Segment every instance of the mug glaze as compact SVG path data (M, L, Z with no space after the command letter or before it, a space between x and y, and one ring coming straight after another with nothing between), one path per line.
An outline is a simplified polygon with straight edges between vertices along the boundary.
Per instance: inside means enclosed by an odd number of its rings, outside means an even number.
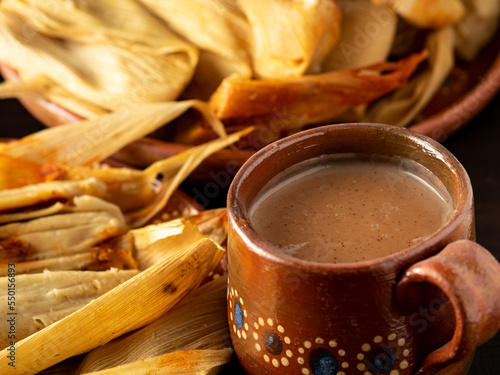
M465 170L453 156L437 142L403 128L384 125L356 123L321 127L301 132L273 143L252 156L238 172L230 188L228 199L229 228L228 239L228 317L234 349L244 371L249 375L282 374L325 375L370 374L406 375L413 374L466 374L476 347L491 338L500 329L500 265L490 253L475 242L473 196L470 182ZM444 185L453 199L454 211L450 220L430 237L393 255L363 262L331 264L310 262L287 256L259 237L252 227L248 217L248 208L258 193L268 181L285 169L297 163L320 155L347 152L393 156L412 159L430 170Z

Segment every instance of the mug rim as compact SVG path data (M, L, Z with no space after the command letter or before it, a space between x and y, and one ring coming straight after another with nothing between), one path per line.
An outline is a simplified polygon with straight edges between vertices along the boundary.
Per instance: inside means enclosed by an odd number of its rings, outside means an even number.
M236 174L230 186L227 199L227 204L229 224L245 242L249 249L260 256L287 266L321 272L358 272L362 270L370 270L387 267L395 263L400 263L424 253L429 249L437 246L454 232L461 223L464 216L468 215L473 205L473 194L471 182L466 170L454 155L437 141L403 127L376 123L346 123L340 124L325 125L302 131L286 137L272 143L259 150L246 161ZM296 258L282 252L275 246L264 240L253 228L247 215L247 210L240 201L237 194L247 175L255 169L263 160L271 155L279 148L290 147L301 140L336 130L341 128L362 132L367 129L378 129L388 132L396 132L423 148L434 157L440 159L449 169L457 182L461 181L463 186L459 192L459 199L448 221L423 241L394 253L385 256L358 262L342 262L338 263L318 262Z

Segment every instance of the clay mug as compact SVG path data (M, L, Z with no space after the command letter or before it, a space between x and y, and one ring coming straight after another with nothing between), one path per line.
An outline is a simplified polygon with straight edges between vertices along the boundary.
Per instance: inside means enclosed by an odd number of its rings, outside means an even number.
M372 374L404 375L415 374L466 374L476 347L490 339L500 329L500 265L490 253L475 242L473 193L467 173L453 155L437 142L403 128L376 124L342 124L315 128L301 132L278 141L259 151L246 162L235 177L228 195L229 230L228 237L228 317L234 349L244 371L249 375L282 374L325 375ZM301 161L322 155L348 152L396 156L413 160L430 170L444 185L453 199L453 211L451 219L430 237L393 255L357 263L316 263L287 256L262 239L253 229L248 216L249 205L266 183L281 171Z

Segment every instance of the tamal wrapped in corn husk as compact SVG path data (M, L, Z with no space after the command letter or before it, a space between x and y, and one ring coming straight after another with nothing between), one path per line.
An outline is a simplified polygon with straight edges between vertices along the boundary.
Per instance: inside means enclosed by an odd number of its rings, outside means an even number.
M382 5L389 5L402 17L408 22L421 28L430 28L437 29L449 26L457 23L465 15L465 8L462 0L372 0L375 4Z
M233 350L229 348L214 350L194 350L180 351L166 354L127 364L104 370L88 373L90 375L151 375L152 368L155 374L198 375L216 375L220 370L232 357Z
M404 126L408 125L415 117L430 101L435 94L439 89L453 68L455 60L454 55L454 33L452 27L448 27L443 29L434 31L427 37L426 46L429 51L428 68L410 80L407 85L401 88L389 96L378 101L366 114L364 120L369 122L382 123Z
M490 41L498 27L500 12L500 2L497 0L463 0L466 9L465 16L454 26L456 35L456 50L459 56L469 61L475 59L483 47Z
M61 319L82 307L123 282L138 274L137 270L113 270L100 272L86 271L68 271L46 272L29 275L15 275L15 304L9 305L7 293L1 293L0 298L0 313L7 318L11 312L15 312L16 327L15 332L15 341L19 341ZM11 341L5 333L0 340L0 348L8 347ZM0 323L1 332L9 332L9 322L3 318ZM0 285L7 287L9 283L9 277L0 277Z
M335 46L325 58L322 64L322 71L345 70L359 68L386 61L388 59L394 39L397 22L397 17L390 7L382 5L376 5L369 0L339 0L338 2L342 16L341 27L339 39Z
M185 97L207 99L223 79L231 75L252 77L252 65L250 51L253 43L250 26L245 16L234 0L193 0L189 1L179 0L162 1L158 0L139 0L149 9L166 23L170 28L200 49L200 55L199 62L192 80L184 94Z
M129 335L121 337L91 351L84 358L76 374L81 374L108 369L174 352L192 350L215 350L227 347L229 334L226 311L226 277L221 277L200 287L188 297L182 301L174 308L155 321L141 329Z
M229 124L236 123L243 124L264 123L274 127L274 130L284 129L299 129L305 125L327 120L339 115L348 109L358 105L368 103L405 85L407 81L420 63L427 57L427 52L423 51L396 62L389 62L376 64L366 67L344 71L335 71L326 73L295 78L267 80L249 80L227 77L212 97L210 103L216 115L225 122Z
M18 71L21 81L19 95L26 94L26 90L22 90L23 84L38 96L45 98L80 116L91 117L110 111L127 108L134 104L175 100L190 80L198 61L198 52L195 47L181 40L139 4L133 0L111 1L62 2L50 3L35 0L9 1L0 2L0 49L3 61ZM7 95L14 94L11 87Z
M220 261L224 251L209 239L202 239L171 253L170 257L140 273L66 317L16 343L16 367L7 366L9 353L7 349L0 352L1 369L3 374L34 374L67 358L86 352L126 333L140 328L156 320L183 298L198 287L201 282Z
M139 227L145 224L165 206L169 198L183 181L207 156L233 143L252 129L247 129L193 148L169 158L154 163L143 172L126 168L96 167L55 165L52 169L57 169L57 180L37 183L10 189L0 190L0 212L7 213L12 210L26 208L39 204L59 200L68 200L80 195L92 195L118 205L125 215L128 226ZM57 146L62 142L58 129L69 130L72 135L79 129L72 125L67 125L62 127L52 128L10 144L6 144L0 152L51 162L68 161L89 161L91 157L96 158L96 149L104 148L102 140L96 141L96 146L89 144L89 151L61 153ZM48 134L55 134L59 136L57 142L52 142L45 151L40 146ZM36 164L20 162L19 165L30 164L26 174L33 174L31 180L39 178L40 172L33 172ZM46 165L38 164L39 170L46 169ZM100 152L99 157L104 155Z
M267 79L303 76L306 72L315 73L320 71L322 61L337 41L339 36L341 15L336 1L328 0L295 1L283 0L238 0L239 5L250 23L253 37L252 54L253 67L256 77Z

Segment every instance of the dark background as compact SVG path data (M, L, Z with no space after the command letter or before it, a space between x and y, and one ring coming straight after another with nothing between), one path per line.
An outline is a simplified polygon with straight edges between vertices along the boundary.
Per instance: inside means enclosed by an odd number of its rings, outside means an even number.
M488 249L500 260L500 95L497 95L487 107L473 120L466 126L442 142L462 163L469 173L475 193L477 238L478 242ZM0 100L0 137L19 137L44 128L41 124L29 115L16 100ZM500 334L497 334L494 338L478 349L469 375L500 375ZM213 199L209 206L219 206L223 204L225 199L225 191L221 190L218 196ZM223 372L230 374L239 373L237 365L233 364ZM190 193L194 187L186 184L183 189Z

